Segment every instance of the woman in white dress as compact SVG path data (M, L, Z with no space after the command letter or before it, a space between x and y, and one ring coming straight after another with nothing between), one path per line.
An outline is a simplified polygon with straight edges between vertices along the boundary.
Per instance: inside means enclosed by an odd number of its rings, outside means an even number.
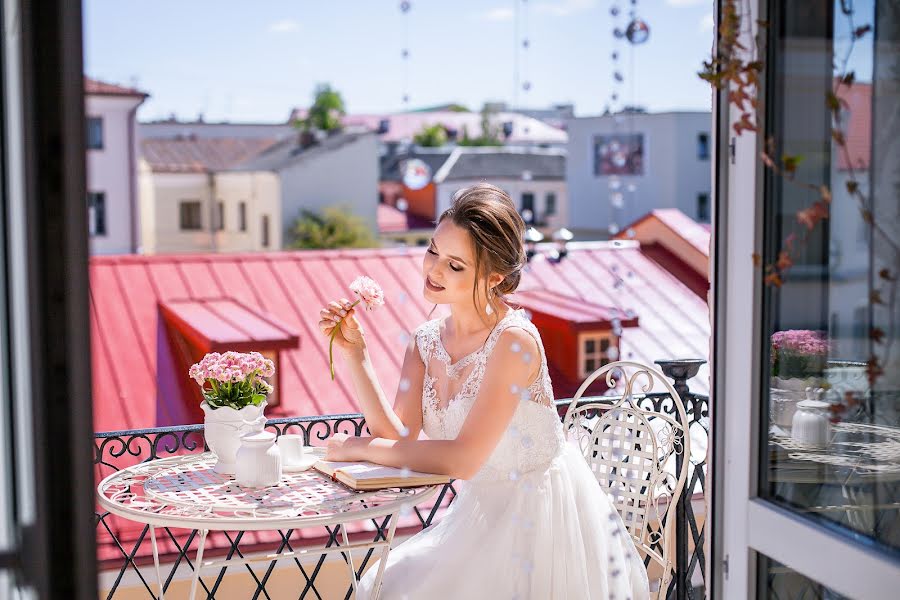
M365 336L347 299L330 302L321 312L320 330L327 336L339 325L335 340L348 367L372 438L359 438L339 434L328 440L328 459L343 461L365 460L415 471L445 474L465 482L441 521L398 545L388 556L381 597L390 600L490 599L641 600L649 597L647 573L621 519L575 446L565 442L561 422L555 410L545 354L538 331L521 310L511 308L502 297L516 289L526 259L522 239L525 225L507 194L493 185L480 184L459 191L440 218L423 263L424 297L432 303L449 305L450 317L428 321L415 330L403 362L400 384L393 407L385 396L367 354ZM358 598L370 598L377 562L360 581Z

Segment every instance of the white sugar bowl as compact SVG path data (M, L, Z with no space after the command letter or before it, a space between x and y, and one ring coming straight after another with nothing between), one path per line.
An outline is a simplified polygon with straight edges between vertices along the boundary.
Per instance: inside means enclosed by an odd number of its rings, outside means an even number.
M830 433L830 423L828 415L829 404L823 401L807 399L798 403L796 411L793 416L792 423L791 436L796 442L807 445L821 447L826 446L828 442Z
M236 455L235 481L240 485L246 487L266 487L276 485L280 482L282 475L282 459L279 448L276 442L276 435L268 430L247 434L241 437L241 445Z

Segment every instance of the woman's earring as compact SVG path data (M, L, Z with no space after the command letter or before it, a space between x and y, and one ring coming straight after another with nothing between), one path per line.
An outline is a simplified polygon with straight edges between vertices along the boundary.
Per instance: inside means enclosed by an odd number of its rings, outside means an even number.
M488 299L485 311L487 315L491 315L494 311L491 305L491 299L493 294L492 290L488 290Z

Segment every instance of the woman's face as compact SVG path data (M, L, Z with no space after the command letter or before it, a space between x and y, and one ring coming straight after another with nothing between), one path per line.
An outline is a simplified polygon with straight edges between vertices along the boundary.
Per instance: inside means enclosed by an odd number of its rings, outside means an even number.
M446 219L437 226L423 261L424 296L427 301L437 304L471 303L473 287L475 283L475 258L472 240L468 232L456 225L450 219Z

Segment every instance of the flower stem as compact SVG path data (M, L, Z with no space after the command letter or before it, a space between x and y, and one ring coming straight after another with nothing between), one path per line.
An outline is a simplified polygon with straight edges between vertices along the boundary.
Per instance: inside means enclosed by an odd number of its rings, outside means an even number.
M335 378L333 355L333 346L335 337L340 328L341 321L336 322L335 327L334 327L330 336L329 351L329 357L330 371L332 382ZM350 305L350 309L352 309L362 300L358 299Z

